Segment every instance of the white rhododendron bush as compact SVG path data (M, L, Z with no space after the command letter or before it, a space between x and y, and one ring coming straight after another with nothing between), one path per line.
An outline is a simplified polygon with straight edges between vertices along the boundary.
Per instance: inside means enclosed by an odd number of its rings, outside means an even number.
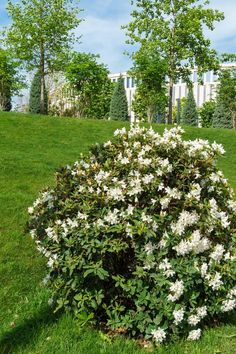
M216 158L224 153L222 146L215 143L211 144L203 140L183 141L181 128L166 129L162 136L150 129L134 126L127 132L125 128L115 131L114 141L92 147L88 155L82 158L71 167L67 166L56 173L56 188L42 192L29 210L31 235L35 240L39 251L46 257L49 272L44 281L53 291L52 301L56 309L63 308L110 328L119 330L130 335L159 343L184 337L188 340L198 340L203 328L236 308L236 205L233 192L223 174L216 168Z

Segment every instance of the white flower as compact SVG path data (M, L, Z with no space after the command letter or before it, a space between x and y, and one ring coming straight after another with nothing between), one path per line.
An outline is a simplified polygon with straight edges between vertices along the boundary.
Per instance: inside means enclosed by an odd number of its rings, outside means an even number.
M80 212L80 210L77 214L77 218L81 220L87 220L88 219L88 215L85 214ZM71 225L71 223L68 224Z
M153 252L156 248L156 246L154 245L149 241L145 246L144 248L146 253L149 254L153 253Z
M190 192L187 194L187 198L191 199L191 198L195 199L199 201L200 200L202 188L201 187L199 184L196 183L192 185L191 188Z
M175 321L173 322L177 325L183 321L184 315L184 309L179 309L181 310L175 310L174 309L173 314Z
M48 303L49 306L52 306L54 302L53 298L49 298Z
M211 243L206 237L202 237L199 230L195 230L192 234L190 240L181 240L181 242L176 246L172 248L177 252L177 255L181 255L182 256L187 254L191 252L193 252L196 254L202 253L209 249L211 245Z
M113 188L107 191L107 194L109 198L115 200L120 201L124 201L125 197L123 192L121 188L116 187L114 188Z
M159 265L159 269L162 270L163 270L164 274L167 278L171 277L176 274L175 273L173 270L171 265L168 259L169 258L165 258Z
M143 212L142 213L141 218L142 222L147 223L152 223L152 221L153 221L151 216L147 215Z
M162 328L158 327L157 329L152 331L151 333L153 337L156 342L161 343L165 340L166 336L166 334L164 330Z
M194 326L198 324L201 320L201 318L199 316L195 315L190 315L188 318L188 323L192 326Z
M48 283L51 277L50 274L47 274L43 280L42 279L42 284L45 285Z
M105 221L110 224L113 225L118 223L118 215L117 215L119 211L118 209L114 209L113 211L109 211L107 215L104 217L104 221Z
M214 247L214 251L210 254L210 258L211 258L217 262L219 262L222 258L225 251L224 246L220 245L222 244L218 244Z
M28 212L31 216L34 212L34 208L33 207L30 207L28 208Z
M222 145L223 144L218 144L215 142L211 145L213 150L218 153L222 155L226 152L225 151Z
M97 185L101 185L102 182L110 176L110 173L108 172L106 172L102 170L100 170L99 173L98 173L94 176L94 180L99 184Z
M221 279L222 278L219 272L216 272L214 276L210 278L209 282L209 286L214 290L218 290L223 283Z
M207 307L205 306L201 306L203 307L196 308L197 316L198 316L202 319L207 316Z
M160 199L160 203L163 210L167 209L171 200L169 197L164 197Z
M195 210L191 213L187 211L183 210L180 214L176 224L172 224L171 227L172 231L178 235L182 235L184 232L186 228L186 227L194 225L199 219L199 217Z
M204 278L206 276L208 268L208 264L207 263L203 263L201 267L201 270L200 270L202 278Z
M175 283L171 283L170 290L171 294L168 295L168 300L172 301L173 302L179 299L182 295L184 291L184 286L183 281L176 280Z
M124 126L123 128L119 130L120 129L115 130L114 135L115 136L121 135L121 136L126 134L126 129Z
M187 340L193 340L191 341L198 340L200 338L201 334L201 329L196 329L198 330L193 330L189 332L189 334L187 338Z
M130 161L129 160L127 157L122 157L124 158L120 159L120 163L124 165L129 164Z
M127 210L126 211L127 215L133 215L133 212L135 208L131 205L129 203Z
M148 184L151 183L154 178L155 177L151 174L147 174L149 175L145 175L142 179L142 180L144 184Z
M103 146L106 147L110 147L112 144L110 140L106 142L106 144L105 142Z
M36 229L32 229L31 231L30 229L30 234L33 240L37 235Z
M234 299L228 299L230 300L226 300L222 302L221 311L224 312L228 312L234 310L236 307L236 300Z

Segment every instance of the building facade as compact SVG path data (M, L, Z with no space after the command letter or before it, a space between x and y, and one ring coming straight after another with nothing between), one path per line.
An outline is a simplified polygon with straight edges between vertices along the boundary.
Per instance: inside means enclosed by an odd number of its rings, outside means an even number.
M218 81L219 77L212 71L207 72L203 74L203 85L198 84L198 73L197 69L193 69L191 75L191 80L193 84L193 90L196 103L197 107L201 107L205 102L216 98ZM116 82L121 75L123 79L125 87L131 121L134 120L134 114L131 109L136 87L135 79L129 76L127 72L121 72L123 73L110 74L109 77L112 82ZM187 96L187 84L180 79L174 86L173 91L173 105L176 105L178 100L183 98ZM236 68L236 64L223 64L222 68Z

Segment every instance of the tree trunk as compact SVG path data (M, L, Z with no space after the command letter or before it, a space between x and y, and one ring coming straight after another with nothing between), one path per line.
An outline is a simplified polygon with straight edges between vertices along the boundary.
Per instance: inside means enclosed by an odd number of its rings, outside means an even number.
M46 114L46 109L45 104L46 100L45 83L45 59L44 44L42 40L40 47L40 67L39 71L40 73L40 113L42 114Z
M172 124L173 107L173 81L174 80L170 79L169 88L169 106L167 120L167 124Z
M232 125L234 130L236 130L236 112L232 112Z

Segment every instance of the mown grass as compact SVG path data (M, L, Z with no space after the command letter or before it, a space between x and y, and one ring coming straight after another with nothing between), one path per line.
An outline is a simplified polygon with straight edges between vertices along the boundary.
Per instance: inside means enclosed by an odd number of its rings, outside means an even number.
M147 352L132 341L121 337L112 341L97 330L85 326L81 328L71 316L66 314L54 315L47 303L50 296L49 291L41 286L41 280L46 272L45 260L36 251L34 243L25 231L25 227L27 220L27 210L41 189L54 183L54 171L62 165L70 164L79 159L80 152L86 152L91 144L111 139L113 131L118 127L122 127L125 123L90 120L65 119L9 113L0 113L0 274L0 353L65 354L141 354ZM236 353L236 320L233 318L225 324L205 331L202 339L196 343L178 343L160 347L154 351L159 354L194 354L203 353L214 354L218 353L231 354ZM186 128L185 138L206 138L223 144L227 152L225 156L219 160L219 166L230 181L232 186L236 191L236 132L224 130ZM156 130L163 132L164 126L154 126Z

